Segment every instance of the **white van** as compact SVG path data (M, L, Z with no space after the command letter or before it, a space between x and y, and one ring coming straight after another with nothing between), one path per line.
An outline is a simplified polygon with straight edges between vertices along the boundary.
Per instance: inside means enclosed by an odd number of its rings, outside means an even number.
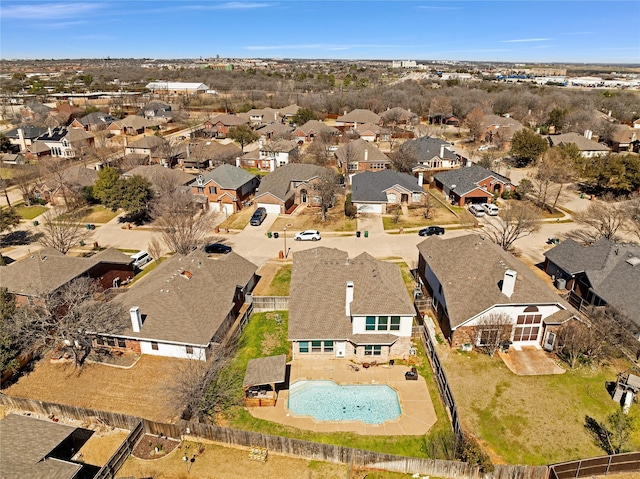
M481 205L476 204L472 204L469 206L469 210L474 216L479 217L485 216L485 212Z
M499 212L499 208L494 204L488 203L484 203L483 202L482 207L487 214L491 216L497 216Z
M149 254L148 252L144 251L139 251L139 252L132 255L131 258L133 261L133 266L136 268L140 268L144 265L151 261L153 259Z

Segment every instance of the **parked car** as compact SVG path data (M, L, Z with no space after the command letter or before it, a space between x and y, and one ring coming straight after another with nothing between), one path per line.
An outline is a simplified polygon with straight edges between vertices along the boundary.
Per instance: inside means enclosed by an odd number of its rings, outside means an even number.
M499 212L499 208L494 204L490 203L484 203L481 205L486 214L490 215L491 216L497 216Z
M132 255L131 258L133 260L133 264L134 268L140 268L144 265L151 261L153 259L149 253L143 250L144 251L139 251L139 252Z
M418 231L419 236L444 235L445 229L442 227L438 226L429 226Z
M496 146L491 144L487 144L480 146L478 149L478 151L485 151L494 148L496 148Z
M204 247L204 251L208 254L225 254L229 253L233 250L230 246L220 243L210 243L212 244L208 244Z
M309 240L313 241L317 241L321 239L321 236L319 231L315 230L305 230L294 235L294 240L299 241Z
M486 214L484 210L481 205L477 204L471 204L468 209L473 215L477 217L481 217L485 215Z
M267 211L264 207L260 207L255 210L249 223L253 226L258 226L262 224L267 215Z

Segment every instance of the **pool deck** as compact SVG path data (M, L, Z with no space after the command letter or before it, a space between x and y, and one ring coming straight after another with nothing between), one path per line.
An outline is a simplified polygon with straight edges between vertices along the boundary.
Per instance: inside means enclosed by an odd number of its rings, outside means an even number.
M247 408L254 417L301 429L319 432L351 432L363 435L425 435L435 423L437 419L425 380L420 376L415 380L405 380L405 373L410 369L405 366L374 366L366 369L359 365L359 371L352 370L349 366L351 362L343 359L295 360L290 363L290 384L300 380L332 380L339 384L386 384L397 391L402 413L399 418L385 422L379 425L366 424L361 421L319 421L309 416L296 416L287 409L289 389L279 391L276 407L253 407Z

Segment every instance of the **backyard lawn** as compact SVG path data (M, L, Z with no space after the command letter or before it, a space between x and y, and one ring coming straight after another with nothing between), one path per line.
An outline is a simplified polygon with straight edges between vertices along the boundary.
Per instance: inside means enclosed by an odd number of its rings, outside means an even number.
M598 447L585 428L585 419L587 415L601 422L617 409L608 393L605 386L607 381L615 381L617 373L625 370L628 366L608 366L600 368L580 368L557 375L519 376L512 373L497 355L493 358L476 352L459 352L444 344L437 348L454 394L463 427L477 436L495 463L541 465L588 457L604 455L604 450ZM631 450L640 450L640 430L636 429L630 445ZM634 405L630 413L640 422L640 407Z

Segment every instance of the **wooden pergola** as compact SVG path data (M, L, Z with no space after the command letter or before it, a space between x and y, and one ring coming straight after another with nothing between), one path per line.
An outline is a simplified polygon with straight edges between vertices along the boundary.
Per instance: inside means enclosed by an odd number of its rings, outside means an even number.
M277 396L276 384L285 383L286 375L286 355L273 356L262 358L252 359L248 363L243 383L243 387L245 398L245 406L249 407L272 406L276 406Z

